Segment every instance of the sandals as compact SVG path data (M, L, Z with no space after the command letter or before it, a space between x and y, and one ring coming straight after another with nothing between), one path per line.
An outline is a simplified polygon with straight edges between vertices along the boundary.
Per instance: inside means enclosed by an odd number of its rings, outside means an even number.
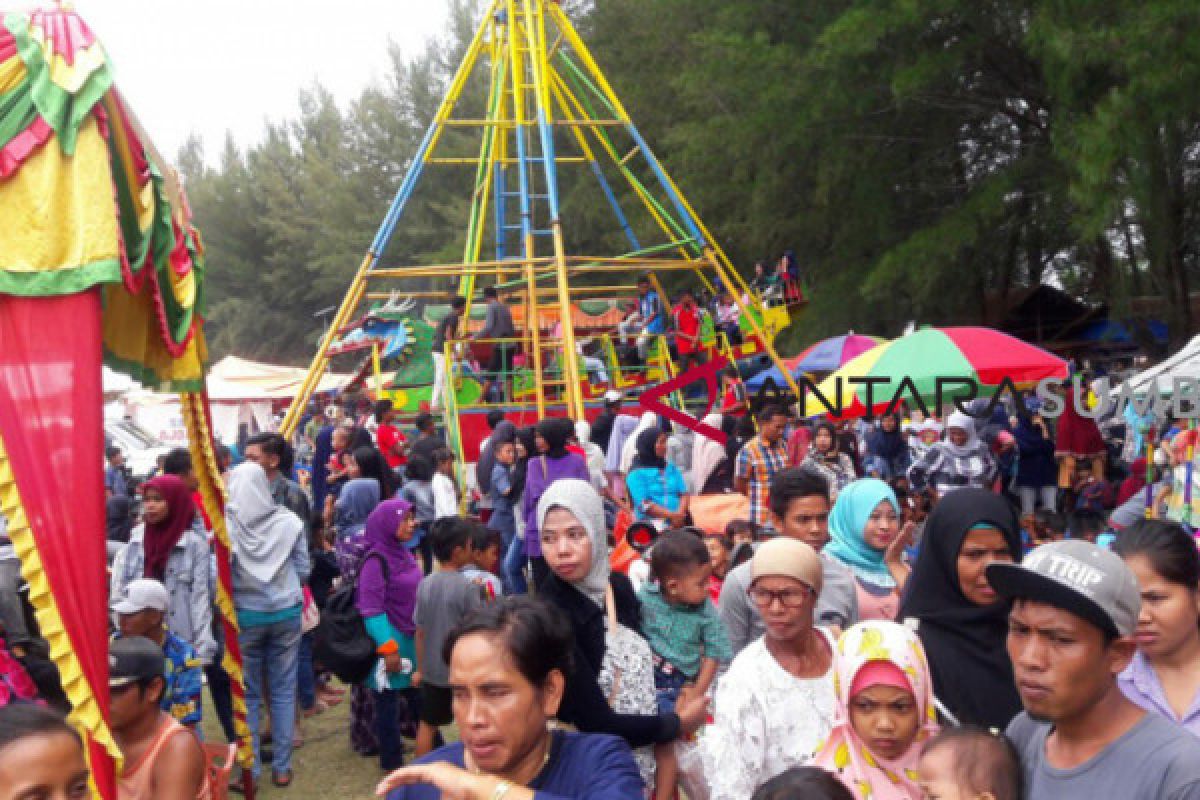
M272 783L277 787L282 788L286 788L291 785L293 778L293 774L291 770L279 772L272 770Z

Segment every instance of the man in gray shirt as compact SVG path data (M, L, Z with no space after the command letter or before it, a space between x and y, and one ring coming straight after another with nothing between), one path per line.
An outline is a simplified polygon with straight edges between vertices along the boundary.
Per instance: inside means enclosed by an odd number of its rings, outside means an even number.
M800 468L790 468L777 473L772 480L769 493L769 504L772 526L782 535L805 542L820 554L825 577L815 612L815 624L843 630L858 621L857 597L852 573L844 566L820 551L829 542L828 521L831 506L828 485L824 477ZM752 578L750 561L732 570L726 577L719 599L719 615L728 632L735 655L762 635L765 629L757 608L749 598L748 591Z
M512 371L513 342L495 342L490 340L515 338L516 333L510 309L499 299L498 292L494 286L489 286L482 291L486 304L486 313L483 328L472 338L492 344L492 354L487 370L487 380L483 388L483 397L488 398L493 385L498 382L502 388L502 402L506 397L507 381L504 376Z
M1200 740L1162 716L1146 712L1123 696L1116 678L1133 660L1141 598L1134 574L1118 556L1085 540L1066 540L1039 546L1020 564L993 563L987 567L987 578L998 593L1013 600L1007 646L1024 711L1011 722L1006 733L1020 755L1027 800L1095 800L1103 797L1124 800L1200 800Z

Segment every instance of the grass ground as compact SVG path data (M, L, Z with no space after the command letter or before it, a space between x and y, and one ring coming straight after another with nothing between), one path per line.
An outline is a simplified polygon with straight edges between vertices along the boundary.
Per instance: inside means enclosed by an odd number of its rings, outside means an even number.
M294 782L287 790L271 785L269 764L260 781L257 797L296 800L367 800L374 797L374 787L383 775L377 760L360 757L351 750L349 740L349 694L343 702L322 714L302 721L305 744L293 755ZM224 740L208 697L204 725L205 741L220 742Z

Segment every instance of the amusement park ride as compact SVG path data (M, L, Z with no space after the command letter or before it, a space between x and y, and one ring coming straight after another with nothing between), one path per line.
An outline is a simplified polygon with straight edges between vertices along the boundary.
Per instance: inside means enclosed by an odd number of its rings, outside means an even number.
M481 328L485 310L477 292L494 285L511 310L518 333L512 340L475 340L446 348L448 384L443 390L445 430L461 464L475 460L489 410L500 408L519 426L547 416L593 417L608 388L636 396L677 377L666 334L652 337L645 360L623 356L615 329L636 295L636 279L647 274L669 312L664 284L714 293L726 287L740 308L740 343L733 345L709 323L700 332L710 359L738 360L766 356L791 380L772 343L802 301L767 304L749 288L650 149L559 4L550 0L493 0L474 37L386 215L316 353L306 379L282 426L290 436L332 356L358 351L371 354L362 361L361 374L374 373L377 394L389 397L403 414L428 409L434 376L431 354L434 325L449 312L451 297L465 296L468 306L458 333L464 337ZM430 166L474 170L462 262L384 268L378 264ZM575 255L562 213L562 180L568 170L582 170L609 208L628 249L609 256ZM504 344L515 354L512 372L501 377L502 397L484 397L486 378L471 363L488 363L483 351ZM685 411L683 392L671 393L668 404ZM471 150L464 154L462 141L469 134Z

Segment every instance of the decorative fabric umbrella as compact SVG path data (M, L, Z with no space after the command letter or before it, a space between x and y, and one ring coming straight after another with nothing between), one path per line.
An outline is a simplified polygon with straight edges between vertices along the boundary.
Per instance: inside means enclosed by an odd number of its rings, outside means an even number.
M822 340L810 346L793 358L783 360L795 379L799 379L804 373L830 372L838 369L855 357L887 341L879 337L848 332L847 334L836 336ZM758 391L769 378L779 387L786 387L787 383L778 367L774 367L755 375L745 383L749 391Z
M229 549L204 387L203 250L184 197L115 87L107 54L78 15L62 8L0 15L0 507L30 591L30 599L72 708L71 717L84 736L95 792L107 800L116 800L115 759L121 757L108 726L108 588L104 541L90 533L104 530L102 362L155 388L180 392L193 460L214 530L218 572L217 602L226 630L225 666L231 675L244 764L251 757L230 588Z
M918 398L935 412L934 404L948 402L968 394L973 386L979 396L988 396L1007 382L1017 389L1029 388L1045 378L1065 379L1068 375L1068 362L1044 350L996 330L982 327L949 327L945 328L925 328L872 349L854 358L819 384L814 392L803 389L803 412L805 416L840 412L842 417L856 417L882 413L896 396L912 407Z

